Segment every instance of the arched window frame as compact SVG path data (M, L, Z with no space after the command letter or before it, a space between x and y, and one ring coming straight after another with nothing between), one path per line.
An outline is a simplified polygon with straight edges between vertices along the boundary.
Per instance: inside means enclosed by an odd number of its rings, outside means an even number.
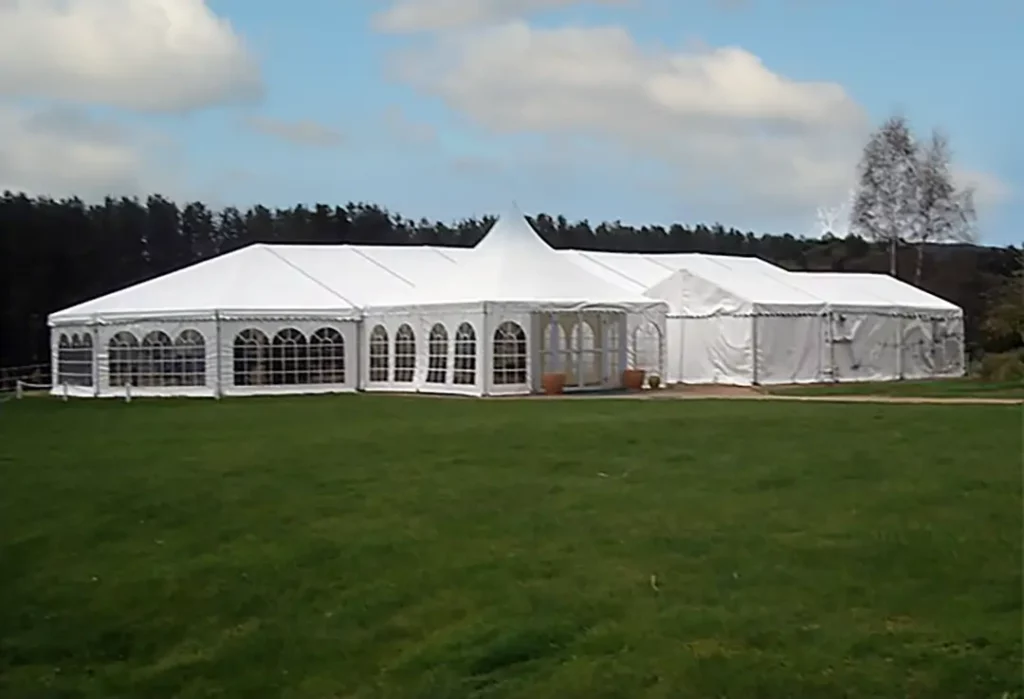
M185 387L202 387L206 385L206 352L205 337L196 329L185 329L178 334L174 341L172 352L171 373L174 385Z
M436 323L431 328L428 338L428 369L426 382L433 384L443 384L447 382L449 347L448 331L443 323Z
M458 326L454 342L452 383L456 385L476 385L477 352L475 328L468 322L463 322Z
M271 342L271 384L278 386L292 386L305 385L309 383L309 361L308 342L306 336L298 329L291 327L286 327L277 332Z
M270 376L270 341L266 334L257 328L246 328L239 332L233 340L233 382L235 386L242 387L268 385Z
M108 382L111 387L122 387L128 385L137 385L139 369L139 355L140 347L138 338L129 331L119 331L112 336L108 342Z
M346 378L345 337L340 331L332 327L321 327L312 333L309 340L309 367L310 371L309 380L311 384L322 385L332 385L345 384Z
M620 360L622 344L622 327L621 316L612 315L607 319L606 330L605 367L605 382L613 384L617 381L621 374L620 369Z
M410 325L403 323L397 330L395 335L394 374L394 382L399 383L412 383L415 377L416 357L416 340L414 331Z
M663 337L661 328L652 320L646 319L634 328L632 334L632 363L634 368L645 370L650 375L660 374L663 355Z
M147 333L142 340L139 355L138 386L143 387L156 387L168 385L169 373L167 365L171 359L172 340L168 334L160 330L155 330Z
M493 336L492 355L492 378L495 385L505 386L510 385L523 385L527 383L527 374L528 352L526 333L522 326L513 321L504 321L496 329Z
M390 345L388 331L383 325L379 324L372 329L369 338L368 368L369 372L368 378L370 382L380 383L389 381L390 375Z

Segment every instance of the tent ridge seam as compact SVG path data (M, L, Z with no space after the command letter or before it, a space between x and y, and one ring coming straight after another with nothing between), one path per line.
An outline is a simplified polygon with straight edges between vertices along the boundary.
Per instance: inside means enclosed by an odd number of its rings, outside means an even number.
M264 246L264 249L282 262L327 291L344 302L350 307L355 309L360 307L359 306L316 277L310 274L280 254L270 246Z
M416 288L416 284L412 282L380 262L358 249L354 247L350 250L373 264L406 284L412 288Z
M606 263L598 259L587 254L586 251L576 250L575 252L603 268L642 288L646 291L650 288L648 285L644 284Z

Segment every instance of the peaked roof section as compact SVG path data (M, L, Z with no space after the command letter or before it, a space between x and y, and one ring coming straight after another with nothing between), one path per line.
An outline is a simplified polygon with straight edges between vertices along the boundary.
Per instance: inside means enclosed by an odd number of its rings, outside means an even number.
M325 311L343 313L355 311L353 303L337 291L276 253L271 246L255 244L207 260L51 314L50 322L147 315L182 316L211 314L215 312L258 312L264 314L292 311Z
M543 241L518 209L514 208L499 218L481 241L477 244L456 273L430 292L431 300L438 303L471 301L585 303L655 302L634 291L629 291L587 271L573 261L562 256Z

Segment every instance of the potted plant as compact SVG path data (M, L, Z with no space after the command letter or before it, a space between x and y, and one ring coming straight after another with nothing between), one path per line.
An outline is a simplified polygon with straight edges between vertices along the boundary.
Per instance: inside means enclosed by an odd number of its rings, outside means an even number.
M542 375L542 386L544 394L549 395L558 395L563 393L566 377L566 373L546 373Z
M633 368L624 370L622 377L622 383L624 387L629 390L642 390L646 373L645 370Z
M653 390L657 390L661 385L661 380L660 376L656 375L651 375L648 379L648 384L649 388Z

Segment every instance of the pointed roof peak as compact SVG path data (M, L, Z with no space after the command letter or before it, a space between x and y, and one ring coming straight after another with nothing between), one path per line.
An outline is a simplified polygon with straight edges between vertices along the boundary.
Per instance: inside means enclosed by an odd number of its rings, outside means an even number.
M539 235L515 202L513 202L510 208L498 217L475 248L481 251L492 251L496 252L513 248L542 249L549 252L554 251Z

